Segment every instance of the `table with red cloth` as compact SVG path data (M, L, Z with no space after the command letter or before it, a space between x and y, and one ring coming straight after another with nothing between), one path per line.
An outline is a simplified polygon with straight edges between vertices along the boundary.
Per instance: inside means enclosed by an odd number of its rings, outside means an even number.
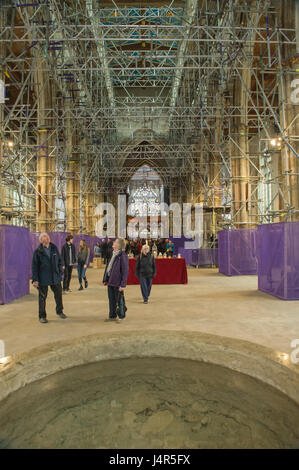
M157 271L155 276L153 279L153 284L187 284L188 280L186 262L184 258L155 258ZM127 285L139 284L139 279L135 275L136 258L129 258L129 274L127 282Z

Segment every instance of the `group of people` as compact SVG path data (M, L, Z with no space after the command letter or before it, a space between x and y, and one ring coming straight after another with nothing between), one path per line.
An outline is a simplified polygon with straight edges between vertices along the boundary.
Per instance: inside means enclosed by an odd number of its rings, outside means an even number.
M63 319L67 318L63 311L62 293L71 292L70 285L73 267L77 263L79 286L79 290L83 290L83 279L85 288L89 287L86 275L86 270L89 263L90 251L86 244L85 240L81 240L77 255L73 242L73 235L68 235L60 253L56 245L52 243L47 233L42 233L39 238L40 244L34 252L32 262L32 282L39 292L39 321L47 324L46 301L49 286L53 292L56 304L56 314ZM129 263L127 251L128 241L119 237L111 244L111 250L101 252L106 266L103 278L103 284L108 287L109 314L105 321L113 321L120 322L125 318L127 308L125 304L124 291L129 273ZM153 278L156 273L156 266L155 259L148 244L143 244L140 240L141 246L137 256L135 274L139 279L144 304L148 303L151 291ZM106 245L108 246L111 240L107 240Z
M79 284L79 290L83 290L83 279L85 288L89 287L86 275L86 271L89 264L90 253L90 249L88 248L84 239L80 240L79 248L77 256L76 253L75 247L73 244L73 236L69 234L66 238L66 242L63 246L61 252L62 263L62 267L64 275L63 280L63 293L71 292L70 285L72 274L73 266L77 263L78 278Z
M174 244L172 240L168 239L158 239L156 240L149 240L147 243L150 253L156 256L160 254L172 257L174 256ZM105 265L108 262L112 255L113 249L113 242L109 239L102 239L102 242L97 242L94 248L94 256L102 258ZM145 239L136 238L130 241L125 238L125 252L128 256L132 256L137 257L141 252L143 247L146 243Z
M101 242L97 242L94 248L94 256L98 258L102 258L105 265L109 261L112 256L113 250L113 243L109 237L107 240L103 238Z

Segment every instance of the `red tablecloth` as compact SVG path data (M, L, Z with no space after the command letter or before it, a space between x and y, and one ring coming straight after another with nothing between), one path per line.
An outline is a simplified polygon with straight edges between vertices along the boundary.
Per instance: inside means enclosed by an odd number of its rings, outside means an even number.
M153 280L153 284L188 284L188 278L187 274L186 263L184 258L156 258L156 265L157 271L156 275ZM129 274L127 282L128 285L139 284L139 280L135 275L136 258L129 258Z

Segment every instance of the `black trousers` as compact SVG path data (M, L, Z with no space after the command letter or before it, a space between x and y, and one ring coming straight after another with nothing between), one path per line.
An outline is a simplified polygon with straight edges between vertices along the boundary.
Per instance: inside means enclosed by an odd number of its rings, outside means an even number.
M73 266L67 265L66 264L64 271L63 288L64 291L69 289L71 279L72 275Z
M48 292L48 286L39 286L39 318L46 318L46 300ZM56 304L56 311L57 315L63 313L62 292L61 282L60 284L55 284L50 286L51 290L53 291Z
M119 289L118 287L108 286L108 290L109 308L109 318L115 318L117 317L116 310L118 297L119 293Z

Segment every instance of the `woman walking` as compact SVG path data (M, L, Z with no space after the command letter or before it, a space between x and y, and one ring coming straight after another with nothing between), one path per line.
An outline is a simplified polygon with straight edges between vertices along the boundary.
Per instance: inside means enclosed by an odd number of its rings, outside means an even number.
M80 291L83 290L82 282L82 278L84 280L86 289L88 286L88 282L86 276L86 272L89 262L90 253L90 249L87 247L86 242L85 240L81 240L80 242L78 254L78 278L80 286L78 290Z
M144 304L147 304L151 291L152 284L152 280L156 273L156 265L154 257L150 254L150 250L148 245L143 245L141 253L137 258L135 272L136 277L140 278L140 284L142 296L143 296Z
M113 251L111 259L106 267L103 279L104 285L108 285L109 313L109 317L104 321L114 321L119 322L125 318L126 307L124 297L124 289L125 289L129 272L129 266L128 257L125 252L125 239L119 238L113 242Z

